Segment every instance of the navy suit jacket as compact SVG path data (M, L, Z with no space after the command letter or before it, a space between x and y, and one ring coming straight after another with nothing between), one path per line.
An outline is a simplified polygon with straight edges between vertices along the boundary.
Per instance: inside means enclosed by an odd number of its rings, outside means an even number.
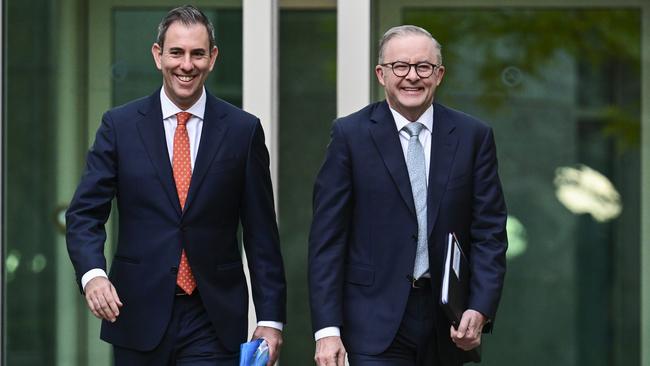
M309 283L313 331L332 326L340 326L344 343L349 353L378 354L386 350L394 338L404 313L410 289L407 277L412 274L416 251L418 226L407 168L397 129L386 101L372 104L353 114L335 121L325 160L317 177L314 190L314 216L309 239ZM496 151L492 131L487 125L470 116L435 103L428 186L428 237L430 269L434 297L439 299L441 278L448 233L455 231L470 261L472 274L468 306L494 320L501 293L505 271L506 231L506 209L497 170ZM457 365L465 359L463 352L452 343L449 333L450 324L440 307L431 308L437 327L439 353L444 365Z
M238 226L242 224L244 246L248 259L257 319L285 322L286 289L269 170L269 157L260 123L256 117L208 94L201 137L185 208L181 210L165 138L159 90L152 95L113 109L104 114L93 145L87 156L85 171L67 212L67 246L78 280L91 268L107 269L104 255L105 229L113 198L116 197L119 224L116 250L108 276L124 305L115 323L103 321L101 338L115 345L143 351L151 350L158 345L170 319L174 299L176 276L182 248L186 251L203 303L219 337L226 347L235 352L247 336L248 295L237 236Z

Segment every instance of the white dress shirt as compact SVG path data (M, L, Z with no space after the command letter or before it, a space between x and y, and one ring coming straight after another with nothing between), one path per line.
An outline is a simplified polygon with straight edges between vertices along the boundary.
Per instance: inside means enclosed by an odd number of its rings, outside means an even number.
M431 106L416 120L425 126L420 132L418 137L425 153L425 166L427 178L429 174L430 159L431 143L433 127L433 106ZM407 160L408 145L410 138L409 133L403 128L411 122L392 108L389 108L393 116L400 139L405 161ZM330 336L340 336L340 331L339 327L326 327L315 332L315 340L317 341L322 338ZM424 277L428 277L428 272L422 276ZM426 184L428 185L428 178Z
M189 108L185 112L191 113L191 118L187 121L186 126L189 138L191 161L191 167L193 172L199 145L203 123L206 101L206 93L204 88L199 99ZM170 100L166 95L163 88L161 88L161 106L165 135L170 162L172 162L173 156L173 148L174 136L177 125L177 121L176 114L183 111Z
M194 169L195 163L201 137L206 103L206 92L204 87L200 98L189 108L185 112L191 113L191 118L187 121L186 126L189 138L192 172ZM163 88L161 88L160 95L161 106L165 136L170 162L172 162L173 156L173 148L174 136L177 126L177 121L176 114L183 111L170 100ZM88 271L82 276L81 283L84 290L87 283L95 277L108 277L105 271L99 268L95 268ZM270 327L283 331L283 323L275 321L259 321L256 325Z
M427 178L429 174L431 143L431 139L433 128L433 106L430 106L418 119L416 122L422 123L425 127L419 132L419 140L425 154L425 166ZM405 161L407 160L408 144L409 144L410 136L408 132L403 128L411 122L394 110L395 109L389 108L394 118L397 129L399 133L401 143ZM428 178L426 183L428 188Z

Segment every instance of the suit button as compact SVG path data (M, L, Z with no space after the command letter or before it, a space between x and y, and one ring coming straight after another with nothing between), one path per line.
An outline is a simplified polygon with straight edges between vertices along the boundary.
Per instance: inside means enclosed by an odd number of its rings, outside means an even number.
M175 275L178 273L178 267L171 267L170 270L171 273Z
M417 234L413 234L412 236L412 240L415 242L417 242L418 238L418 235Z
M181 230L182 232L186 232L187 231L187 227L185 226L181 226Z

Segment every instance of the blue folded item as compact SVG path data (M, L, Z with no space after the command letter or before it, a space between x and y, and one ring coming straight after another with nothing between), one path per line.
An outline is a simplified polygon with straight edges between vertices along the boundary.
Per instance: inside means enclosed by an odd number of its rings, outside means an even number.
M269 353L267 341L261 338L259 338L254 340L240 345L240 361L239 366L264 366L268 363L269 359Z

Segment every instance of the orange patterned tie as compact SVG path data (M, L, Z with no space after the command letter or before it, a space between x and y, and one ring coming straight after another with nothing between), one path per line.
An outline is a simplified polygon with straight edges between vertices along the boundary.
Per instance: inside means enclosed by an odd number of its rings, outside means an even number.
M191 114L187 112L180 112L176 114L177 120L177 125L174 136L172 165L173 167L173 174L182 211L188 194L192 173L189 138L186 126L187 121L191 118ZM188 294L192 294L197 285L188 262L185 250L183 250L177 276L177 285Z

